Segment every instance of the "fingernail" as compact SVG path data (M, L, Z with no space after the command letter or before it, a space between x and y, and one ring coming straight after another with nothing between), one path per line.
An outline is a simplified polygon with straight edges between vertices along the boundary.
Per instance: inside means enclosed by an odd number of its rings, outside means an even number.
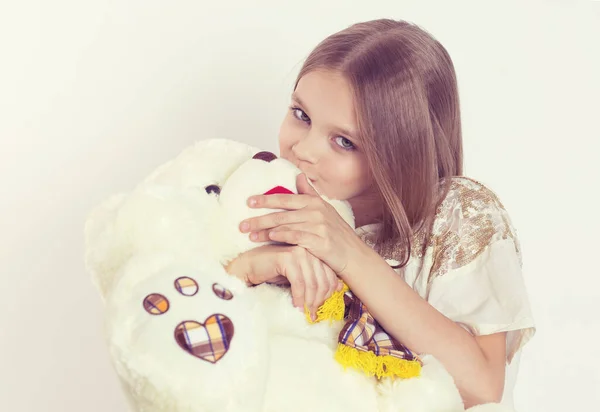
M256 199L251 197L250 199L249 197L248 203L250 207L256 206L257 202L257 200Z
M254 241L256 241L258 238L258 234L255 232L250 234L250 239Z
M311 314L311 319L313 322L316 321L317 317L316 314L312 313L314 314Z
M249 229L249 225L250 226L248 222L244 221L245 222L242 222L240 226L240 230L243 232L245 232Z

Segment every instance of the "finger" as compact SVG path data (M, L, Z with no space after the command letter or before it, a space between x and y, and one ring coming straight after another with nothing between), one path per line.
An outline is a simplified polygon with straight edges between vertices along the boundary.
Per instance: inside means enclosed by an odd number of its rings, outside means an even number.
M273 232L296 231L312 233L322 238L324 237L325 233L324 225L320 224L315 224L304 222L294 223L279 226L265 230L261 230L257 232L252 232L250 235L250 240L257 242L264 242L273 240L268 233Z
M341 282L334 271L326 264L322 263L325 273L327 277L329 289L328 290L326 299L332 296L335 291L341 290Z
M284 276L288 279L291 288L292 300L293 306L301 310L304 308L305 294L305 283L301 268L297 263L290 261L286 265L285 274Z
M260 208L295 210L301 209L307 206L314 198L314 196L299 194L274 194L270 195L255 195L248 198L248 206L255 209Z
M286 243L292 245L297 245L306 249L312 253L317 257L322 258L316 254L320 248L323 239L319 236L309 232L296 230L282 231L275 231L271 230L269 233L269 239L276 242Z
M287 226L278 226L280 227L264 230L257 232L252 232L249 236L250 240L254 242L261 243L261 242L274 241L270 237L269 233L273 231L282 231L293 230L293 225Z
M318 309L323 303L327 299L330 287L329 286L329 281L328 276L322 263L319 259L313 258L313 270L316 278L317 286L315 294L315 299L312 306L309 308L310 310L312 321L316 320L316 314Z
M300 266L302 269L304 276L304 305L314 314L314 309L315 301L317 297L317 293L319 289L319 283L314 269L310 262L306 257L300 261Z
M262 230L258 232L252 232L249 236L250 240L258 243L270 241L272 240L269 236L269 232L275 229L272 229L268 230Z
M296 181L297 189L299 194L306 194L308 195L320 197L320 196L316 190L311 184L307 177L304 173L297 175Z
M311 218L311 215L304 210L297 211L288 211L271 213L261 216L250 218L240 222L239 229L242 233L251 232L256 232L277 227L283 225L304 222Z
M314 306L317 295L318 289L318 281L314 269L308 260L305 258L300 260L300 266L304 280L305 291L304 294L304 306L310 310L311 314L315 313Z
M280 275L266 282L264 283L266 283L279 286L290 286L290 282L289 281L285 276Z

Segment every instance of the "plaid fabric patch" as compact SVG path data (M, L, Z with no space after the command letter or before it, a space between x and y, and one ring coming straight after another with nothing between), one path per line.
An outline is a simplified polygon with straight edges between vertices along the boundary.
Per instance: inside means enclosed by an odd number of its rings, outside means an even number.
M217 283L214 283L212 287L214 293L220 298L226 300L230 300L234 297L231 291L221 285Z
M232 321L226 316L221 314L215 314L208 317L203 324L195 321L185 321L180 323L175 330L175 339L180 347L192 355L208 362L215 363L221 359L229 349L230 343L234 333L234 329Z
M181 277L177 279L176 278L175 282L175 287L177 291L183 295L188 296L194 296L198 292L199 288L197 282L193 279L189 277Z
M346 322L339 335L339 342L359 350L372 352L379 356L387 355L401 359L410 360L417 360L418 358L410 350L387 334L383 328L377 323L364 304L350 292L346 292L345 296L346 310Z
M163 314L167 312L169 308L169 303L168 299L164 296L160 294L149 294L143 301L143 306L146 311L147 312L152 315L159 315Z

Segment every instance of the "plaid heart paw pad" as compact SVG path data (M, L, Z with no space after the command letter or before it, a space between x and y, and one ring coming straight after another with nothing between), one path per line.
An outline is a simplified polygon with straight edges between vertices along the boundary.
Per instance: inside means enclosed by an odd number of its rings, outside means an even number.
M180 322L175 329L175 339L179 346L187 352L196 357L214 364L223 357L229 348L234 331L233 323L228 317L222 314L213 314L202 323L190 320ZM163 315L169 310L171 304L165 295L158 293L153 293L146 296L143 301L144 310L151 315ZM198 283L191 277L183 276L174 280L174 288L182 296L191 297L197 295L200 289ZM217 283L213 283L212 288L214 295L223 300L231 300L234 296L230 290Z
M192 355L203 360L213 363L218 361L225 355L229 348L234 332L234 327L232 322L227 316L220 314L213 314L202 323L194 321L185 321L180 323L175 330L175 339L180 347Z

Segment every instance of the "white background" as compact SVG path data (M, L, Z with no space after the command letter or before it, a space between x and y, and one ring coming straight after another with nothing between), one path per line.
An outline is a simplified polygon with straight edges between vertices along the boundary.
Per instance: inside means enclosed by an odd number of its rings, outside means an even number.
M292 81L304 57L322 38L355 22L382 17L412 20L427 29L447 47L457 67L462 101L467 174L486 183L500 195L517 226L524 251L526 279L539 332L525 349L515 398L518 411L593 410L600 404L599 321L596 301L600 296L598 236L598 149L600 106L600 3L591 1L360 1L227 1L222 3L199 0L1 1L0 15L0 411L125 411L125 406L101 339L101 303L83 267L83 223L89 209L111 193L128 190L148 173L198 139L226 136L276 151L276 134L288 100Z

